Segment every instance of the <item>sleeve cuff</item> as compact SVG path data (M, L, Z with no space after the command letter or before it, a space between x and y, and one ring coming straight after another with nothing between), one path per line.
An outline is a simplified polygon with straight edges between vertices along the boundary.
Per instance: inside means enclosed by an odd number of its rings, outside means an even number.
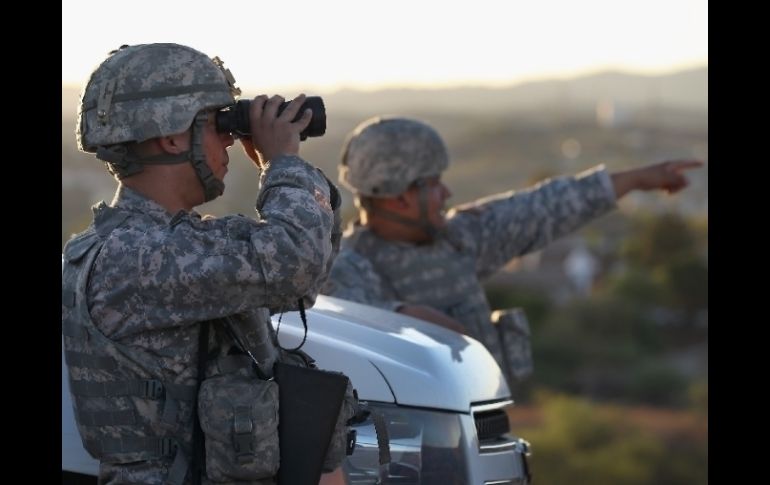
M593 177L598 181L598 185L602 187L608 200L613 202L613 204L617 202L617 199L611 177L604 164L600 164L582 172L575 177L579 179Z

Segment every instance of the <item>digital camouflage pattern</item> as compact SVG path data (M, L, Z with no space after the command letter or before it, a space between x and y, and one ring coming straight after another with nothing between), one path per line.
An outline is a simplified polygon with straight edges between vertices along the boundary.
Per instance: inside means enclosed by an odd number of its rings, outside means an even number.
M390 197L398 195L407 190L410 184L419 179L439 175L448 167L448 156L446 147L440 136L432 127L418 120L392 117L376 117L359 124L346 141L339 170L339 181L355 194L374 197Z
M278 431L279 417L278 383L259 379L249 371L230 373L205 380L202 384L199 395L198 408L201 427L205 435L206 465L206 475L216 483L225 482L236 478L240 481L249 481L272 478L277 472L280 464Z
M500 343L504 365L503 369L509 380L522 380L532 374L533 369L530 328L524 310L520 308L505 310L497 310L492 313L491 320L495 327Z
M562 177L544 182L528 190L503 193L454 208L448 215L447 225L430 244L414 244L383 239L365 227L355 226L346 231L340 251L322 293L391 310L405 303L429 305L460 321L470 336L482 342L505 370L499 338L491 322L491 310L480 281L492 274L514 257L536 251L555 239L571 232L615 207L615 196L610 177L602 165L575 177Z
M81 96L76 136L79 150L94 153L98 147L130 142L141 142L152 138L181 133L190 127L196 114L203 109L224 107L235 102L234 96L240 92L234 85L233 76L205 54L186 46L168 43L130 46L117 50L92 73Z
M120 187L111 205L100 203L94 207L94 222L87 230L69 241L64 251L62 318L66 354L71 384L156 379L165 384L168 398L177 389L180 399L156 399L136 395L94 399L73 394L76 415L114 416L123 411L140 419L135 426L94 425L79 418L78 425L84 442L113 439L125 444L127 438L171 436L188 456L191 448L192 401L187 391L196 384L199 323L231 315L249 336L249 329L270 328L270 312L294 310L300 297L312 304L337 249L330 235L339 233L339 227L332 227L338 219L330 204L330 184L323 174L296 156L282 156L272 161L262 175L257 202L258 219L238 215L203 219L194 212L167 213L160 205L127 188ZM113 450L100 465L100 483L162 483L174 467L173 454L156 458L152 452L122 452ZM207 376L217 372L215 362L229 351L232 341L219 326L213 324L208 345L213 353ZM89 339L68 335L67 327L73 322L89 328ZM117 362L116 366L98 367L88 366L88 357ZM87 277L87 294L64 298ZM250 480L218 483L273 483L269 478L264 481ZM85 300L89 304L84 315L77 311ZM94 257L90 270L81 263Z
M130 339L157 325L177 328L202 321L264 308L274 312L295 310L299 296L305 296L311 305L328 262L334 257L330 235L335 217L329 203L329 184L322 174L296 156L283 156L272 161L261 177L261 186L257 201L258 219L238 215L203 219L195 212L171 215L154 202L125 187L120 188L111 207L97 205L96 218L101 211L118 210L130 212L133 217L107 240L95 267L91 283L90 313L106 336L117 340ZM326 201L325 205L317 203L316 193ZM134 343L151 344L143 338ZM186 356L176 356L176 360L186 361ZM125 299L115 299L116 292ZM152 315L145 313L152 307ZM260 310L261 317L268 313Z

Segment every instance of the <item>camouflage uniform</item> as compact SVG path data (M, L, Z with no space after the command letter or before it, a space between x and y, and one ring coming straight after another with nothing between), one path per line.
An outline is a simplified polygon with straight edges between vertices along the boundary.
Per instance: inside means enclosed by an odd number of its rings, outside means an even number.
M84 232L73 237L64 248L62 315L64 342L77 423L86 449L100 460L100 483L186 484L191 482L190 463L201 323L230 316L248 348L269 348L278 356L269 314L295 309L301 297L311 306L338 250L340 229L334 185L318 170L296 156L275 157L262 173L256 207L259 215L254 219L239 215L202 219L197 213L182 211L172 215L155 202L122 185L111 204L94 205L94 221ZM271 484L279 463L277 440L277 385L272 381L255 379L247 357L233 354L236 349L230 332L214 321L209 326L206 378L229 376L229 386L244 382L248 395L233 395L207 384L202 388L198 404L206 439L206 468L213 468L209 477L218 483ZM232 447L231 428L242 411L250 433L243 442L252 449L238 455L238 463L245 466L228 475L220 473L216 446L209 447L209 437L220 433L225 447ZM235 415L224 416L226 429L206 429L211 422L234 409ZM228 405L211 408L205 398L212 391ZM160 51L188 55L187 47L163 44ZM328 460L329 467L337 467L345 454L333 445L335 456ZM206 103L219 104L225 95ZM196 62L202 54L192 51Z
M468 334L486 345L504 370L500 339L490 322L491 312L481 281L492 274L512 258L540 249L556 238L571 232L615 207L615 194L608 173L600 166L574 177L563 177L547 181L529 190L499 194L454 209L448 214L446 227L438 232L428 245L383 239L367 228L354 224L344 234L342 247L321 293L395 311L405 303L429 305L456 319L464 325ZM382 137L374 144L364 138L362 169L354 175L353 161L343 159L343 165L350 163L351 167L341 167L341 181L358 192L374 197L371 188L386 186L374 175L365 179L370 164L380 166L381 178L395 185L388 195L392 196L404 191L416 175L425 176L444 170L446 155L440 147L432 157L435 161L423 163L418 156L416 164L403 143L391 148L382 144ZM408 123L402 125L405 139L409 130L424 131L425 127L416 127ZM343 157L355 148L356 134Z

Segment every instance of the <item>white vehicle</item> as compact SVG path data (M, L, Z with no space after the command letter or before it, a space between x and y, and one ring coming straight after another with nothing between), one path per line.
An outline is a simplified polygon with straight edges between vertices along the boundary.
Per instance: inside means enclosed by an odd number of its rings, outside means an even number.
M356 451L343 463L347 481L351 485L363 484L488 485L529 483L526 459L529 443L510 434L506 409L513 405L510 392L500 369L488 351L476 340L420 320L335 298L319 296L314 307L307 312L308 334L303 350L316 359L320 368L344 372L350 378L360 398L385 417L389 437L390 465L380 467L377 440L372 420L368 420L357 427ZM74 420L66 368L62 357L62 469L64 478L74 480L97 475L98 462L89 456L82 446ZM282 347L295 347L302 338L303 328L297 312L283 315L279 334Z

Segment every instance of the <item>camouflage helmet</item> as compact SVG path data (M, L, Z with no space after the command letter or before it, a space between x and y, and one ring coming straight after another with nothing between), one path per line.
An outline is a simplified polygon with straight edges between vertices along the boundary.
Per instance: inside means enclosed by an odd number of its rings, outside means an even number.
M448 155L446 147L439 134L426 123L412 119L396 117L376 117L365 121L357 126L345 142L341 162L339 166L339 181L357 195L376 197L392 197L405 192L413 182L422 178L440 175L448 166Z
M224 69L218 58L212 59L193 48L171 43L158 43L122 47L115 51L93 71L82 94L78 112L77 143L81 151L96 153L97 147L133 142L141 142L152 138L181 133L190 127L197 113L208 108L218 108L234 103L234 96L240 94L229 71Z

